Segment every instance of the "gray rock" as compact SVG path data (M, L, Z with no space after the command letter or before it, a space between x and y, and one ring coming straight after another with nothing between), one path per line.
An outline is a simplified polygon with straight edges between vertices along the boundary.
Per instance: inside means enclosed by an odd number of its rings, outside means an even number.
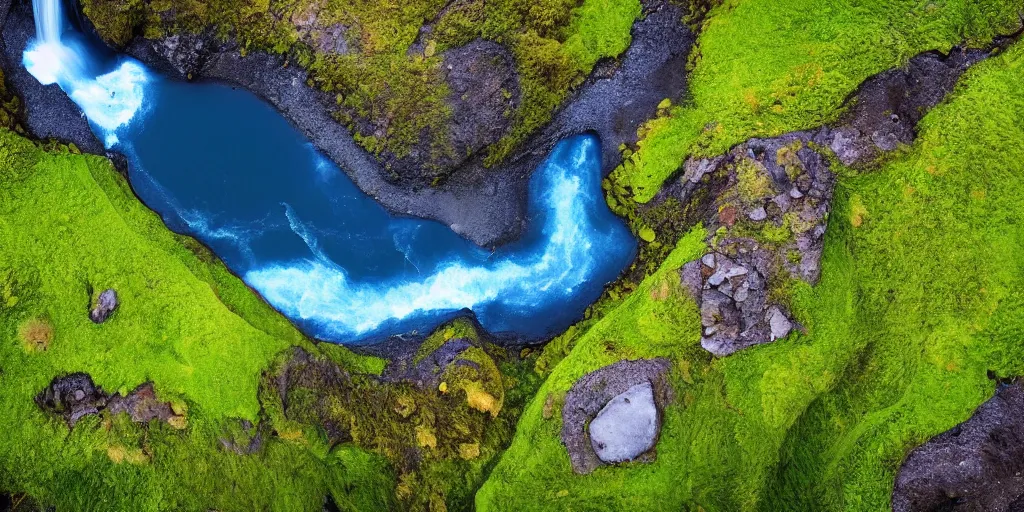
M749 212L748 216L752 221L759 222L765 220L767 217L767 213L764 207L758 207Z
M768 313L768 319L771 335L771 340L773 341L784 338L791 332L793 325L787 316L777 307L773 306Z
M617 463L633 460L649 450L655 445L660 425L652 388L650 382L644 382L633 387L612 399L598 414L591 423L589 429L593 447L599 459L607 463Z
M90 319L97 324L105 322L113 313L119 305L117 294L113 289L107 289L102 292L99 297L95 306L90 313Z
M672 398L671 388L665 376L672 363L664 359L647 360L622 360L594 371L580 378L567 393L561 412L562 421L561 440L567 451L574 471L579 474L587 474L603 464L619 460L622 454L633 455L633 460L641 462L654 461L657 442L638 442L620 438L612 432L625 429L634 420L623 417L613 411L628 406L624 402L614 406L609 405L639 388L642 403L653 404L656 418ZM645 440L648 433L641 423L636 426ZM598 447L601 443L606 444L601 450L606 458L599 457ZM647 449L635 452L645 444ZM612 413L605 413L605 409L613 409ZM590 437L596 433L597 437L596 441ZM608 419L596 420L601 415ZM653 438L657 438L657 426ZM619 418L614 423L610 418Z

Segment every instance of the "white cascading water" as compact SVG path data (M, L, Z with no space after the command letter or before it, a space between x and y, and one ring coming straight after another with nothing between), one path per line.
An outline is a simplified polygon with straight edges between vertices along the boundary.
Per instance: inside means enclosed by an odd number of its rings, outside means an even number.
M33 0L33 11L35 19L36 37L28 46L23 55L23 63L28 71L43 85L58 84L81 109L97 131L102 135L105 145L109 148L118 143L117 131L128 125L142 107L146 85L150 80L148 72L140 63L130 59L120 59L112 70L106 70L98 74L91 72L95 64L86 47L79 41L65 37L64 29L67 25L62 8L62 0Z

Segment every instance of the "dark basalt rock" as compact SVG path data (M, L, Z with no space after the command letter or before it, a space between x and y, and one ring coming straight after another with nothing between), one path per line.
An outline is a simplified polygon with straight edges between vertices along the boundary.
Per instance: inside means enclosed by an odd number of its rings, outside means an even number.
M698 200L709 235L706 241L709 253L701 260L686 264L680 276L700 305L703 329L702 346L717 356L725 356L741 349L786 337L794 329L799 329L783 300L785 283L794 278L814 285L820 277L820 260L836 176L827 156L832 151L844 165L860 170L870 169L881 156L913 142L918 121L950 92L965 69L989 55L984 51L957 48L945 57L931 52L914 57L905 68L888 71L868 79L848 102L849 110L836 125L792 133L769 139L752 139L717 157L686 160L679 177L664 187L647 208L654 208L670 198L685 204Z
M1019 512L1024 510L1024 387L1019 382L1011 385L1001 386L995 396L980 406L969 420L935 437L911 452L902 465L897 476L892 499L893 512L953 511Z
M93 322L98 324L104 322L112 315L119 305L119 301L116 292L112 289L105 289L99 296L95 305L90 312L90 318Z
M76 373L54 379L48 387L36 397L36 401L41 409L62 416L71 429L82 417L92 414L98 414L107 404L108 397L99 387L95 386L90 376L83 373Z
M664 359L648 360L623 360L597 370L580 378L572 387L566 396L562 411L562 422L561 440L568 452L574 473L587 474L606 462L602 461L595 448L587 426L614 400L637 386L650 385L657 413L657 424L651 445L655 445L660 428L661 412L671 399L671 391L665 377L671 363ZM649 462L654 460L655 453L653 448L648 452L635 456L634 460Z
M82 417L107 411L112 414L127 413L134 422L144 424L154 420L163 421L177 428L182 428L185 417L175 414L170 404L158 400L152 383L144 383L124 397L118 393L108 394L94 384L90 376L84 373L74 373L69 375L55 378L36 398L37 405L43 410L62 417L71 429Z

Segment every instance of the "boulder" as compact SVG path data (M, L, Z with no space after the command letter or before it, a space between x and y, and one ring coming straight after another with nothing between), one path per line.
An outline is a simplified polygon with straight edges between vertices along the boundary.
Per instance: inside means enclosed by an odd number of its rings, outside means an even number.
M589 428L592 445L599 459L606 463L616 463L629 461L635 459L652 448L656 441L660 425L651 382L644 382L633 387L612 399L598 414L591 423Z
M665 377L671 364L667 359L623 360L596 370L580 378L567 393L561 411L562 423L561 440L567 450L574 473L588 474L601 465L628 461L649 462L654 460L662 410L671 400L671 389Z
M107 405L107 396L99 387L95 386L90 376L84 373L75 373L55 378L35 399L41 409L60 416L65 420L69 427L73 427L81 418L90 414L96 414Z
M113 313L119 305L117 294L113 289L105 289L100 295L94 307L90 313L90 319L97 324L105 322Z

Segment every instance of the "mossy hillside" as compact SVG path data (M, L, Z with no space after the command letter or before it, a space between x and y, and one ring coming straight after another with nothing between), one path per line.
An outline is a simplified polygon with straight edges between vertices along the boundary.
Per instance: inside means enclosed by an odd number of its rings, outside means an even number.
M222 449L217 439L225 427L239 418L258 420L257 386L261 373L276 353L291 345L311 346L296 330L197 245L167 231L156 215L142 207L106 159L63 152L50 154L8 131L0 132L0 279L0 387L1 427L6 433L0 441L0 488L26 494L61 509L145 510L160 509L318 509L329 491L342 506L386 508L394 491L386 462L352 447L331 451L313 451L305 444L269 439L259 454L243 457ZM107 417L86 417L69 433L65 423L40 411L33 398L56 376L77 371L88 372L106 391L125 391L152 380L161 398L185 413L188 422L181 431L157 422L145 428ZM92 297L105 287L116 288L123 304L105 324L93 325L87 316ZM34 321L53 328L45 345L27 345L22 338ZM345 355L356 367L380 366L372 358Z
M674 268L699 248L684 249L688 236L668 261L617 309L577 338L574 349L554 369L523 415L514 442L476 498L481 510L498 510L527 501L519 509L615 509L625 505L642 510L673 508L716 510L885 510L897 468L910 448L966 419L995 389L988 370L999 376L1020 375L1024 358L1024 301L1019 290L1024 283L1023 231L1024 203L1018 192L1024 180L1021 115L1024 110L1024 46L1020 45L970 71L950 100L925 117L916 146L872 174L843 176L836 193L823 261L823 278L815 288L799 284L792 289L793 309L807 332L710 362L699 350L699 323L694 306L676 285ZM601 469L589 476L574 476L559 438L561 397L579 376L621 358L668 356L675 364L671 377L678 399L667 410L656 463ZM670 275L675 321L658 313L659 281Z
M189 0L84 0L83 9L102 37L116 46L124 45L137 33L153 39L179 33L213 33L239 42L244 52L260 50L281 54L311 72L311 84L337 96L338 118L348 124L361 144L375 154L386 150L402 158L421 139L429 140L429 152L442 156L453 151L444 128L452 115L446 99L450 93L444 79L442 52L479 38L495 41L511 50L520 79L521 95L520 107L511 113L514 122L506 137L487 151L488 163L500 162L532 132L544 124L576 84L581 82L599 59L618 56L629 45L631 24L640 14L640 0L513 0L450 2L439 0L386 1L382 2L304 0L214 0L206 3ZM322 38L338 29L347 52L337 52L337 44L324 44ZM433 30L421 37L420 28L429 25Z
M969 72L954 99L925 118L921 127L922 135L912 155L887 165L883 172L848 179L844 184L845 203L837 220L851 225L850 249L856 256L855 278L859 284L855 346L862 347L830 391L819 396L798 419L787 438L773 482L774 498L761 508L765 511L785 502L837 509L879 509L887 506L896 469L910 448L966 419L977 405L992 395L995 384L988 376L1007 377L1024 374L1024 259L1020 250L1024 244L1024 204L1019 191L1024 182L1024 151L1018 142L1024 138L1024 82L1024 45L1018 43L1004 55Z
M838 119L840 104L869 76L902 64L915 55L928 50L947 51L956 44L988 45L994 36L1011 33L1019 26L1020 3L1004 0L921 2L907 0L858 2L795 0L728 0L713 8L704 22L693 57L689 100L644 126L637 149L612 177L628 189L637 202L647 202L687 156L714 156L751 137L769 137L796 130L816 127Z

